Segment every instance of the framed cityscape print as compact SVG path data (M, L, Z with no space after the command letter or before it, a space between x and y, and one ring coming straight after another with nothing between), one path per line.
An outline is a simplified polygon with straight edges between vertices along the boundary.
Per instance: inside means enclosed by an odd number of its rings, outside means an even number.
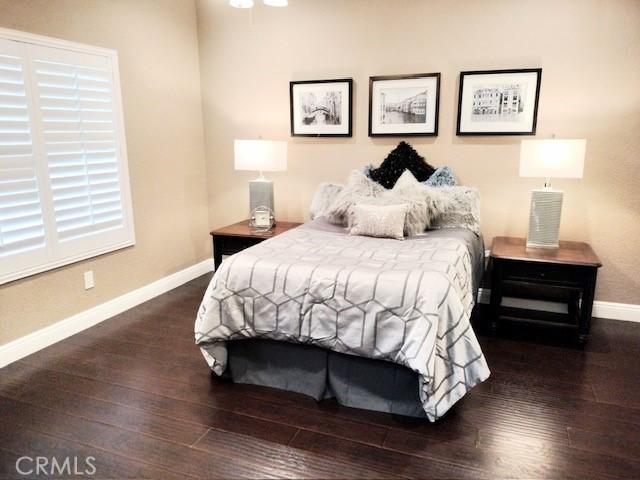
M542 69L515 69L511 70L477 71L461 72L460 77L457 123L457 135L534 135L536 130L537 115Z
M369 94L369 136L436 136L438 132L440 73L384 76L370 77Z
M352 133L352 101L353 79L338 79L336 80L299 81L290 81L290 106L291 136L326 137L350 137Z

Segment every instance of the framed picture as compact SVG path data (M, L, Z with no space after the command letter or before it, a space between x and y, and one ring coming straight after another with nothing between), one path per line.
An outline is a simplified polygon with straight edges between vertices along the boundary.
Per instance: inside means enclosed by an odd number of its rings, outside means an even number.
M457 123L457 135L535 135L542 69L514 69L512 70L477 71L461 72L460 77Z
M353 79L338 79L336 80L299 81L290 81L290 102L291 136L334 137L350 137L352 133L352 101Z
M369 136L436 136L438 132L440 73L431 73L427 74L419 74L370 77L369 94Z

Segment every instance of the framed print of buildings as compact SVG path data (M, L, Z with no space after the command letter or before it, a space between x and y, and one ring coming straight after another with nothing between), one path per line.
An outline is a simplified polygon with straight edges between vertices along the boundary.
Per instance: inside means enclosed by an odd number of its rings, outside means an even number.
M460 77L457 123L456 135L535 135L542 69L525 69L461 72Z

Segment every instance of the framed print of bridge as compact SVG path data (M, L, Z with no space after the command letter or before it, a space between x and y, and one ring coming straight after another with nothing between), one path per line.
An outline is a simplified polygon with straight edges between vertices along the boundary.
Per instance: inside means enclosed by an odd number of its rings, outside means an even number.
M440 73L384 76L370 77L369 94L369 136L437 136L438 128Z
M353 80L349 79L303 81L290 81L290 104L291 136L326 137L352 137L352 102Z
M542 70L541 68L525 69L496 70L486 71L466 71L460 73L459 94L456 135L534 135L536 131L537 116Z

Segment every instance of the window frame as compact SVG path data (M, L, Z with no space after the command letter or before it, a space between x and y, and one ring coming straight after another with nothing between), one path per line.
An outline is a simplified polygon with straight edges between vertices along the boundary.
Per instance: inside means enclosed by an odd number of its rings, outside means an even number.
M47 211L53 200L49 188L42 188L44 183L49 183L47 159L41 148L40 141L34 141L34 162L37 173L43 219L45 226L45 236L47 243L43 249L24 253L40 257L44 256L46 260L15 269L0 275L0 286L7 283L84 260L132 246L136 244L129 169L128 161L118 57L116 50L93 46L15 30L0 28L0 39L24 44L33 45L91 55L105 57L110 66L112 79L112 101L114 124L114 139L117 149L121 195L125 240L110 243L106 245L60 256L60 252L68 249L60 247L61 242L54 242L55 230L50 230L54 221ZM34 73L31 55L29 52L22 60L26 66L25 83L27 90L27 97L36 96L37 92L33 91ZM43 135L41 131L34 129L38 123L30 115L30 128L34 137ZM14 256L9 255L4 259L9 261L22 254L18 253ZM33 97L26 100L33 106ZM20 261L14 263L25 263Z

